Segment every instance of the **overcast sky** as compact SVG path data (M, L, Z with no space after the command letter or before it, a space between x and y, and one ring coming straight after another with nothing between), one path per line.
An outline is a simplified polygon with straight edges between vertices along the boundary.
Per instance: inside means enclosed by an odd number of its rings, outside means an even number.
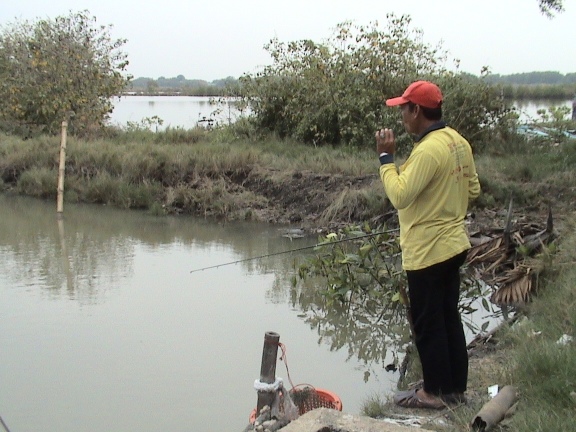
M412 17L412 26L424 32L424 42L434 46L440 42L453 58L460 58L462 70L479 75L482 66L489 66L493 73L506 74L536 71L576 72L576 1L565 0L565 12L550 20L539 12L538 0L229 0L0 0L0 27L10 22L54 17L86 9L103 25L113 24L113 37L129 39L123 50L128 53L130 64L128 72L137 77L174 77L181 74L190 79L212 80L254 72L271 61L263 47L273 36L284 42L306 39L322 42L329 38L337 24L347 20L364 25L377 21L383 26L390 11L398 15L406 14Z

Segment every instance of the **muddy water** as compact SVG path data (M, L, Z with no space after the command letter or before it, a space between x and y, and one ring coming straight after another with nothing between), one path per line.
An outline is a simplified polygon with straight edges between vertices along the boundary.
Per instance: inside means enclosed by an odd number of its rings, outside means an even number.
M317 240L288 239L281 236L281 227L255 224L218 224L190 218L155 217L133 211L120 211L102 206L66 205L64 218L60 223L56 217L56 203L0 195L0 415L12 431L159 431L240 431L245 427L257 397L253 385L259 376L264 332L277 331L287 349L287 362L293 384L309 383L339 394L346 412L357 413L363 401L374 394L389 395L398 377L395 372L386 372L383 366L392 361L394 352L383 341L397 339L386 332L399 330L384 321L373 324L364 317L351 321L343 310L325 306L314 287L291 288L292 262L303 257L292 253L191 273L193 269L274 253L313 243ZM278 361L277 375L288 381L285 363Z

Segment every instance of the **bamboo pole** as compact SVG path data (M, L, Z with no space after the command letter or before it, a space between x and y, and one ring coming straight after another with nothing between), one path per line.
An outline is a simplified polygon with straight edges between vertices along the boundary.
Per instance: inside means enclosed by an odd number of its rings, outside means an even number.
M60 217L63 212L63 205L64 183L65 170L66 148L67 128L68 124L66 120L62 122L61 142L60 149L59 172L58 180L57 197L57 212Z
M274 332L266 332L265 334L261 366L260 379L261 383L271 384L275 382L277 355L279 343L280 335ZM276 395L275 392L263 391L258 391L258 395L256 416L258 416L262 408L267 405L271 407L273 401Z

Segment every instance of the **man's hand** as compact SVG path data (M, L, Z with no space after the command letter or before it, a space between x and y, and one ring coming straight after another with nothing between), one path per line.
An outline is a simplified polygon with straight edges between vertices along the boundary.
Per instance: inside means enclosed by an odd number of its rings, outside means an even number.
M391 129L386 128L378 130L375 135L376 141L376 150L378 155L384 152L390 154L395 154L396 145L394 135Z

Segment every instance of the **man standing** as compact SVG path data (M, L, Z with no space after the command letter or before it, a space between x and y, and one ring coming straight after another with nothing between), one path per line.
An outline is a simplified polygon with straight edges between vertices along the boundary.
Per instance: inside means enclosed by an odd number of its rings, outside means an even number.
M413 322L415 342L422 365L423 387L397 393L394 398L395 403L403 407L441 409L448 403L464 402L468 376L468 360L465 336L458 308L460 285L459 269L464 262L470 245L464 223L469 201L480 194L480 186L470 145L461 135L442 121L442 93L436 85L427 81L418 81L411 84L401 96L386 100L386 106L399 106L403 124L407 132L415 136L416 141L409 157L398 169L394 163L395 139L392 129L382 129L376 132L376 146L381 164L379 172L388 199L398 211L403 267L407 275L411 315Z

